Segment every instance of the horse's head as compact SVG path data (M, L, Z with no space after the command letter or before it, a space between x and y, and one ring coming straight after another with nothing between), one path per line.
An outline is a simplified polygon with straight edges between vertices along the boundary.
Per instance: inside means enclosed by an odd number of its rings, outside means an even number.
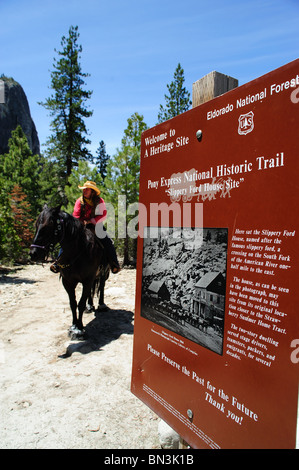
M36 225L36 230L34 238L32 244L30 248L30 255L32 261L44 261L55 244L58 243L62 236L61 234L63 221L59 214L60 210L60 206L55 208L49 208L45 203L45 205L37 220Z

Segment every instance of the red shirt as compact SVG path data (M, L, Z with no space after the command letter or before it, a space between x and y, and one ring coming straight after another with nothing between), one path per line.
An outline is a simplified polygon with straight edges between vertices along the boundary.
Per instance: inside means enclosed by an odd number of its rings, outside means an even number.
M91 206L86 202L85 201L83 215L81 213L81 205L82 201L81 197L77 199L74 207L73 216L78 219L82 222L85 221L89 221L95 225L97 223L103 222L106 218L107 214L106 206L104 201L101 197L99 203L96 207L94 212L96 216L92 217L92 215L94 208Z

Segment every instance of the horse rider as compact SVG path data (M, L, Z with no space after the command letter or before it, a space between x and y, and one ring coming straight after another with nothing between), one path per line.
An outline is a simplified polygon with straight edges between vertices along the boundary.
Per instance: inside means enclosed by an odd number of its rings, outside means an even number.
M120 272L120 267L114 245L111 239L108 235L103 225L103 221L106 219L107 213L105 202L100 196L100 191L95 182L91 181L86 181L83 186L78 186L83 192L82 196L77 199L74 206L73 216L78 219L85 225L92 224L95 229L95 235L100 234L101 238L95 237L99 242L103 246L108 258L108 263L113 274ZM59 267L57 261L52 264L50 268L52 272L57 273L59 272ZM60 250L59 257L63 254Z

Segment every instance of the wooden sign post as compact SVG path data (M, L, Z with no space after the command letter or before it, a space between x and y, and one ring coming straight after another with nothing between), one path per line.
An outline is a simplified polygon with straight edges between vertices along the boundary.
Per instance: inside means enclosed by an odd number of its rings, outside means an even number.
M299 331L298 246L299 224L297 216L299 153L298 128L299 106L299 59L255 80L232 90L185 113L144 132L142 139L140 189L139 230L132 380L132 392L151 408L194 448L294 448L296 444L298 401Z
M198 106L231 90L238 86L238 80L234 78L216 71L213 71L208 74L202 78L193 83L192 92L192 104L193 108Z

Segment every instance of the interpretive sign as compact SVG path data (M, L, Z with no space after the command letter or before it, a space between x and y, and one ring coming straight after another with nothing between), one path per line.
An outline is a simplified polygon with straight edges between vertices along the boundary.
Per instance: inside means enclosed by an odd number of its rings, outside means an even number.
M292 448L296 446L299 364L299 326L298 247L299 223L297 214L299 162L298 118L299 114L299 59L145 132L142 137L136 298L132 382L132 392L150 407L188 442L192 448Z

